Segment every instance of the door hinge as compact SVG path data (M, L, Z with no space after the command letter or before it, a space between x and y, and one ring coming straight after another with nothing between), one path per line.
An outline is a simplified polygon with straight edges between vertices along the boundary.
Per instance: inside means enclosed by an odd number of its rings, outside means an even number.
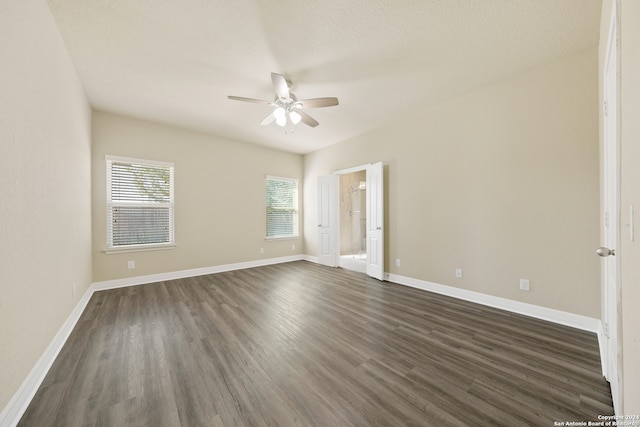
M603 107L604 116L608 116L608 103L609 102L605 101L604 100Z
M609 227L609 212L607 211L605 211L604 216L604 223L605 227Z
M606 321L603 325L603 333L605 337L609 338L609 326L607 322Z

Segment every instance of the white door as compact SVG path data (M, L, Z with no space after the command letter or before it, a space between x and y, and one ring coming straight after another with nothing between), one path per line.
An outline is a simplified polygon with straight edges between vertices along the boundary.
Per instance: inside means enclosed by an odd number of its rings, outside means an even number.
M318 177L318 263L332 267L338 266L336 244L338 228L337 219L339 210L338 191L338 176L334 174L330 175Z
M612 396L615 404L619 399L618 362L618 308L619 298L618 275L618 257L614 256L618 245L620 211L619 210L619 181L618 177L619 153L618 122L618 68L617 37L615 3L614 1L605 61L604 78L604 140L603 179L604 183L603 208L603 247L598 250L598 254L602 256L603 280L603 333L605 343L604 347L603 362L604 373L611 386Z
M383 167L382 163L378 163L367 166L366 174L366 200L367 214L366 218L367 234L367 240L366 244L367 252L367 274L379 280L384 280L384 214L383 171Z

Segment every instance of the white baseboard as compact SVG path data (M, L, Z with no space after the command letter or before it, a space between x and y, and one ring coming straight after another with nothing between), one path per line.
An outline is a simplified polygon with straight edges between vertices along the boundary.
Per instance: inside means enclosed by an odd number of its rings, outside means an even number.
M72 331L89 301L93 292L90 287L83 295L76 306L43 353L35 365L31 370L17 391L0 414L0 427L13 427L17 425L36 393Z
M601 362L601 373L605 374L604 342L602 322L598 319L548 308L498 297L439 284L389 273L385 273L385 277L392 282L476 303L555 323L594 333L597 335Z
M387 273L386 277L392 282L464 300L488 306L563 325L595 333L599 335L601 331L601 321L597 319L589 317L553 309L494 296L435 283L394 274Z
M517 301L453 287L413 278L385 272L384 276L386 280L399 284L448 296L524 315L590 332L596 333L601 344L601 320L589 317ZM317 263L319 258L308 255L303 255L304 260Z
M319 263L318 257L316 256L307 255L305 254L302 259L306 261L312 262L317 264L318 263Z
M191 269L133 277L104 281L94 282L92 286L94 291L98 291L151 283L197 276L237 270L290 262L304 259L304 255L295 255L291 256L274 258L215 266Z
M391 282L452 297L516 313L591 332L596 333L599 339L599 343L602 343L601 337L602 329L600 320L593 318L562 311L484 294L413 278L390 273L384 273L385 279ZM308 261L317 263L319 258L304 254L303 259Z

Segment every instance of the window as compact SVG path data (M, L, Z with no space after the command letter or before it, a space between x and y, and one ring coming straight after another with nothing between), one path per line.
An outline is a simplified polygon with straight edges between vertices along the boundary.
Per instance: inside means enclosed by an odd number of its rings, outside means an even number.
M267 238L292 238L298 236L298 179L283 178L268 176L266 180L266 208Z
M174 164L161 162L106 156L107 182L107 250L130 249L151 249L165 247L174 245Z

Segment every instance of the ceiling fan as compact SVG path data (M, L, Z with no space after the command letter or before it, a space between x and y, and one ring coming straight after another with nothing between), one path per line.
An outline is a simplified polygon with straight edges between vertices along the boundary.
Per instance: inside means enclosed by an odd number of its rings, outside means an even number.
M275 97L273 101L268 101L251 98L232 96L228 96L229 99L239 101L264 104L275 107L274 111L261 121L260 125L268 125L275 121L277 125L284 127L288 122L293 125L297 124L301 121L310 127L314 127L318 126L319 122L302 110L308 108L315 108L328 107L338 105L338 99L334 97L315 98L302 100L298 100L295 94L290 91L290 84L282 74L275 73L271 73L271 77L275 93Z

